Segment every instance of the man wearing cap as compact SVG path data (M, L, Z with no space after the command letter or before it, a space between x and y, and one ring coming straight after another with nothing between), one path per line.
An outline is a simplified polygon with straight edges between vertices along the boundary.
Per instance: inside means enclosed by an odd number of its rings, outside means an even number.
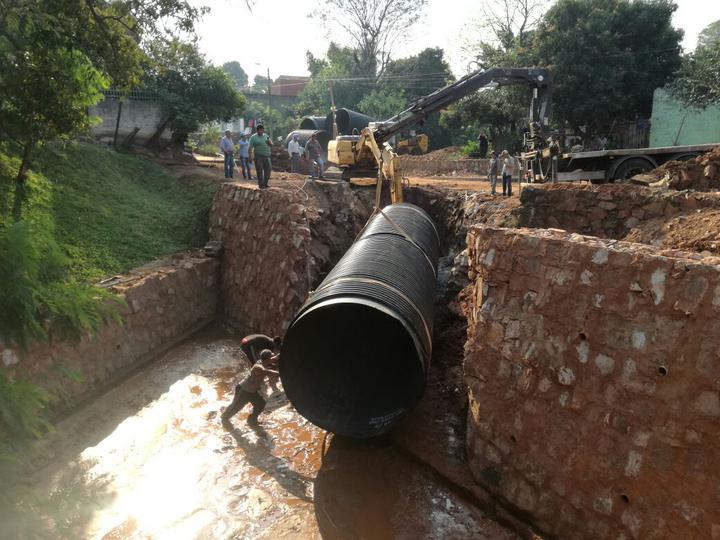
M230 130L226 130L224 136L220 142L220 149L224 156L224 172L225 178L233 178L234 160L233 161L234 145L232 135Z
M250 162L255 161L255 167L258 180L258 185L260 189L264 189L268 187L271 171L271 152L272 142L269 137L264 131L264 125L258 124L256 128L256 133L249 139L250 151Z
M299 134L294 134L291 140L288 145L288 153L290 157L291 163L291 173L297 173L299 169L299 162L300 158L301 148L299 141Z
M266 349L260 352L260 361L254 364L244 379L236 386L233 400L221 416L223 426L227 429L232 429L230 419L249 403L253 406L252 412L247 419L248 424L257 426L259 414L265 409L266 401L261 394L262 383L266 377L273 378L278 377L277 364L278 355L274 355L270 350Z
M317 139L316 133L313 133L306 144L305 149L307 156L317 167L317 172L320 179L323 179L323 170L324 162L321 155L322 151L322 147ZM311 174L312 178L315 178L315 165L311 169Z

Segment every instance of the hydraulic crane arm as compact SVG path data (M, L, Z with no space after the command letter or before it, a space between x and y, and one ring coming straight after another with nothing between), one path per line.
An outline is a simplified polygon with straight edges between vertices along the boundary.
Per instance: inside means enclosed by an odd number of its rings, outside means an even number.
M481 88L490 86L525 85L535 88L531 107L529 123L540 121L544 125L549 124L551 85L551 78L548 70L533 68L491 68L474 72L451 84L417 100L407 109L396 116L383 122L377 123L371 127L376 142L380 145L396 134L412 126L422 122L430 115L444 108Z
M491 68L474 72L451 84L417 100L407 109L394 117L382 122L375 122L364 128L356 139L348 140L336 139L330 142L328 151L338 165L344 166L346 171L376 165L378 170L378 178L376 200L376 207L380 208L380 193L383 179L390 181L391 199L393 203L402 201L402 184L403 180L399 158L388 141L396 134L414 125L421 123L430 115L437 112L477 90L484 87L493 87L513 85L525 85L533 88L529 117L528 147L532 149L541 144L541 126L549 124L551 85L551 78L548 70L533 68Z

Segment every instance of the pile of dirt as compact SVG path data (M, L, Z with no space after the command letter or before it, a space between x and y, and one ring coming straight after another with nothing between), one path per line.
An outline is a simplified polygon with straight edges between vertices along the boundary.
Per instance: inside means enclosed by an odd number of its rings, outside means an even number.
M273 145L271 152L271 161L273 170L278 171L284 171L288 172L291 170L290 163L290 158L286 148L279 145ZM299 173L305 175L309 174L311 165L310 161L301 157L299 167Z
M668 220L664 218L658 218L646 221L631 230L622 240L643 243L663 248L678 249L720 255L720 210L712 209L701 209L691 213L678 215Z
M463 155L459 146L449 146L449 147L438 149L423 155L411 155L403 156L403 160L420 161L439 161L452 160L467 159L467 157Z
M665 187L669 189L681 190L690 189L705 191L716 189L720 189L720 146L711 151L692 159L685 161L670 161L650 172L636 176L631 180L636 183L657 187Z

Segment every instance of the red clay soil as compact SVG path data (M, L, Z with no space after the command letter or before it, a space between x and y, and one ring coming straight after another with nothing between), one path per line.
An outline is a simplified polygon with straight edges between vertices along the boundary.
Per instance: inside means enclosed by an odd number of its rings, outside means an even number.
M681 190L690 189L705 191L715 189L720 189L720 146L715 149L693 159L685 161L671 161L646 174L635 177L640 183L646 183L659 182L661 186L665 186L671 189Z
M703 209L689 214L679 215L668 220L661 218L646 221L642 223L628 233L623 240L648 244L659 247L710 253L720 255L720 210Z
M458 146L450 146L448 147L432 151L424 155L411 155L403 156L403 160L418 161L437 161L450 160L467 159L461 152L461 148Z

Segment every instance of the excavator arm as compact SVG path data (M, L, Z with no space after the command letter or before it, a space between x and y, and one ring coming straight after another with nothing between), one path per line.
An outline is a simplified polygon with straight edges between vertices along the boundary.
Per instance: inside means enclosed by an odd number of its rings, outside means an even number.
M378 208L381 188L384 179L390 182L392 203L402 202L402 177L399 158L388 141L395 135L413 126L423 122L432 114L438 112L468 95L484 87L492 88L510 85L525 85L533 87L533 94L528 121L533 135L539 131L539 126L548 124L551 106L551 78L548 70L532 68L492 68L472 73L451 84L415 101L408 108L397 115L385 121L372 123L361 131L359 137L341 141L331 141L328 152L337 156L336 160L338 164L347 168L362 167L370 163L377 165L378 183L377 190ZM342 142L352 146L351 152L341 150ZM341 155L353 157L351 163L343 162ZM528 137L529 141L540 140L539 136Z

